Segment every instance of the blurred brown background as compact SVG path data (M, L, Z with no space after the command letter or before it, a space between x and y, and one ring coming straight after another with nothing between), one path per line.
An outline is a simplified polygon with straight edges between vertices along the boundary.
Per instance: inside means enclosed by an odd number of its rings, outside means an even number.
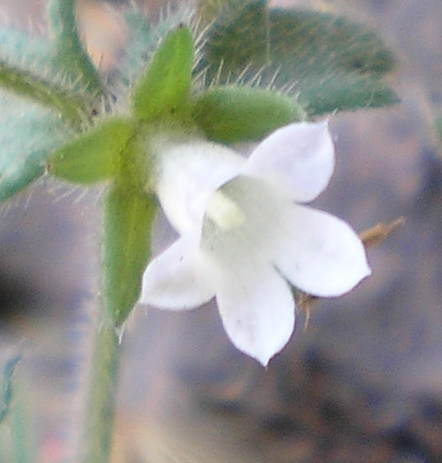
M299 314L297 328L289 346L264 369L229 346L214 306L184 313L168 313L140 308L132 318L123 342L125 347L114 463L221 462L337 462L396 462L417 463L442 461L442 264L441 236L442 216L442 165L432 124L442 105L442 5L439 0L350 0L287 1L271 2L289 7L316 8L342 13L375 29L397 53L399 66L390 80L403 102L394 108L333 116L331 120L338 153L337 170L330 186L314 204L349 221L358 231L404 215L407 222L382 244L368 252L374 275L346 297L321 301L314 305L307 330L303 330L304 314ZM42 462L76 461L67 449L76 439L81 416L81 393L85 380L80 361L87 357L88 316L95 292L98 239L96 228L100 192L70 190L47 179L7 205L0 221L0 345L7 349L25 339L23 372L39 403L37 417L43 424L38 430L43 447ZM115 1L104 6L84 0L79 5L79 13L90 50L106 73L124 47L125 33L115 13L123 4ZM41 0L0 0L4 21L40 33L44 30ZM147 14L154 14L161 2L147 5Z

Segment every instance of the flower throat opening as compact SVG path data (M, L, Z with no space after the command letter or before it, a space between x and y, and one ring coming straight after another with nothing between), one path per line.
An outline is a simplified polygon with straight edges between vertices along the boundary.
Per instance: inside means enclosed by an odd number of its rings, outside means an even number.
M234 201L229 198L226 194L219 190L217 190L209 198L206 208L206 216L210 219L220 228L224 230L234 228L240 225L245 221L245 217L241 210Z

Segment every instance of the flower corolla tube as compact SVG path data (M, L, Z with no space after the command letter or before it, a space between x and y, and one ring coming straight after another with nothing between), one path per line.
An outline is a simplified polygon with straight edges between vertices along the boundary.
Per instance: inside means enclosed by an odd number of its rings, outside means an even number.
M203 141L170 144L164 143L159 157L155 188L165 215L180 237L162 253L152 260L145 271L140 302L165 309L180 310L195 308L215 297L224 328L233 344L241 351L255 358L264 365L286 345L294 329L295 304L290 285L312 295L323 297L339 296L349 291L370 273L363 245L357 235L347 223L327 213L302 205L316 198L327 186L334 168L334 147L327 122L315 123L305 122L284 126L265 138L247 158L222 145Z

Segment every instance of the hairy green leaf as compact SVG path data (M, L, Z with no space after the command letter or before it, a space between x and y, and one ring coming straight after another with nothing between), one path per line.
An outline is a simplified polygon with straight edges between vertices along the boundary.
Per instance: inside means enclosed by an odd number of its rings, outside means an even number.
M375 108L400 102L395 93L386 85L382 81L368 76L363 77L345 73L337 73L324 79L312 80L298 98L299 103L308 109L309 114L320 114L332 112L339 110L352 110L360 108Z
M104 206L103 268L103 294L107 313L113 323L117 326L122 324L129 315L139 298L142 282L142 277L150 255L150 237L152 225L156 211L156 205L153 197L143 191L117 186L108 193Z
M177 29L170 32L160 44L145 74L139 80L132 95L132 104L136 116L142 120L151 120L161 115L178 113L185 106L190 96L191 84L191 72L193 64L193 40L192 35L188 28L183 25Z
M91 130L70 140L67 144L56 150L49 160L49 172L55 176L77 184L90 184L115 177L119 170L120 160L134 132L134 125L129 121L121 118L113 117L100 122Z
M229 74L236 76L250 66L256 69L268 64L269 31L268 10L265 0L246 1L239 7L225 8L221 10L217 19L209 29L206 45L203 49L203 58L199 65L200 69L209 66L209 79L219 75L223 81L228 79Z
M315 11L292 11L277 9L268 10L265 1L248 1L242 8L228 9L221 14L210 30L200 67L209 66L208 79L226 82L236 79L247 81L259 76L263 83L268 83L276 87L289 89L305 107L309 115L320 114L326 110L354 109L362 107L389 105L396 100L391 90L381 83L380 78L392 69L394 62L392 54L375 34L345 18ZM347 91L343 90L348 83Z
M28 98L43 105L58 111L65 120L76 126L80 126L82 121L87 117L88 112L92 106L92 102L87 103L86 99L72 93L60 87L55 84L29 72L14 66L0 59L0 86L15 93L19 96Z
M53 61L53 45L46 39L36 36L32 36L24 32L8 27L0 27L0 86L21 96L57 110L61 116L74 125L78 126L82 120L89 118L90 114L90 109L94 103L90 97L83 92L75 94L74 87Z
M44 173L47 158L52 150L56 148L73 136L72 128L65 124L57 113L36 105L29 104L27 101L9 94L0 92L0 201L4 200L23 189Z
M383 44L381 40L364 26L352 22L346 18L330 14L313 11L287 11L276 9L270 11L269 15L272 52L276 57L284 57L288 51L293 53L298 61L296 65L301 68L307 67L309 63L314 62L315 71L327 75L330 70L336 68L361 74L382 75L392 70L394 63L393 55Z
M201 94L195 101L193 109L193 116L197 123L210 139L224 143L234 143L260 140L272 131L281 126L293 122L303 120L305 116L303 109L291 99L280 94L264 89L249 87L223 86L225 87L214 87Z

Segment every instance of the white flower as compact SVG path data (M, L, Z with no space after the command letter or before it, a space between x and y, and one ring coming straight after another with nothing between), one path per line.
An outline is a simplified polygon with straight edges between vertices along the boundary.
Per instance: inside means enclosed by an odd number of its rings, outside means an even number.
M307 293L323 297L338 296L348 291L370 273L362 243L348 224L326 213L298 204L312 200L325 190L334 168L334 146L326 123L301 123L286 126L269 135L252 153L248 159L223 146L203 141L179 144L163 145L156 183L156 191L164 213L181 237L149 264L144 275L141 302L167 309L183 310L197 307L215 297L226 332L236 347L266 365L271 357L282 349L288 341L294 329L295 304L289 283Z

